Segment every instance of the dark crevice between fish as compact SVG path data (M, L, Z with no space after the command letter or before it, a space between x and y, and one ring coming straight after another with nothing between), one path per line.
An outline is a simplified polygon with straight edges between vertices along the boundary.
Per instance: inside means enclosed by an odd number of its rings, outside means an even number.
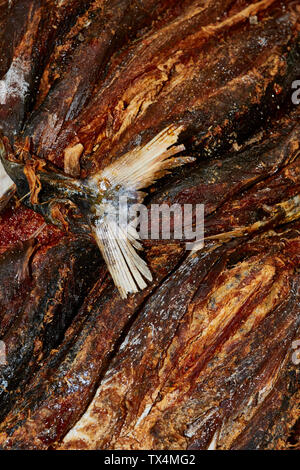
M8 331L2 339L11 343L11 338L15 338L12 346L14 351L10 354L9 365L1 370L1 380L6 383L6 390L1 400L1 419L3 419L15 402L17 398L21 396L26 385L38 370L40 370L52 351L59 347L67 329L79 310L92 284L97 279L100 260L99 252L96 246L83 244L78 240L73 247L74 253L72 254L71 245L69 252L69 261L65 260L67 256L59 251L60 246L52 248L54 259L54 267L59 260L59 256L65 256L61 261L61 265L57 264L57 271L56 276L52 271L51 282L47 284L44 299L38 299L39 292L48 281L49 270L46 266L39 275L35 272L39 286L32 286L32 290L24 301L25 311L21 310ZM38 308L31 326L29 323L27 330L22 327L24 315L30 315L30 311L26 313L27 308L34 311ZM35 242L34 251L29 258L30 264L31 280L33 276L33 270L32 266L36 257L41 255L38 251L38 246ZM38 303L30 305L30 297L36 295ZM22 335L27 335L26 346L23 345ZM57 272L62 268L67 270L65 275ZM68 281L72 273L72 282ZM38 352L34 352L38 344ZM51 256L51 248L48 255ZM57 299L61 301L57 305Z

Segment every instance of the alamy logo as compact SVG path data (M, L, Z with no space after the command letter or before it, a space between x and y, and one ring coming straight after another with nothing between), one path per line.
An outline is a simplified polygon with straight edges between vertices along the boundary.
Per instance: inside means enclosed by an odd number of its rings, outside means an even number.
M295 80L292 84L292 88L295 89L295 90L292 95L292 100L293 104L298 105L300 104L300 80Z
M143 204L128 204L128 198L125 196L121 196L116 206L109 204L102 204L99 206L102 216L112 229L108 232L102 232L102 239L113 238L119 240L129 238L132 233L136 233L138 239L165 240L180 240L185 241L187 250L201 249L204 245L204 204L174 204L170 206L167 204L151 204L149 208Z
M292 343L293 354L292 355L292 360L293 364L298 365L300 364L300 340L297 340Z
M1 365L5 365L7 364L6 353L6 346L4 342L2 341L0 341L0 367Z

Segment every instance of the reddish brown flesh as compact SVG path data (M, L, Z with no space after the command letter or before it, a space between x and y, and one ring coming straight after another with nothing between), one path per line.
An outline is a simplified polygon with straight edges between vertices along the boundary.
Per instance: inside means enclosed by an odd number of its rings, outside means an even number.
M189 257L183 242L145 240L145 257L155 278L147 289L122 301L92 241L47 225L37 234L45 219L13 198L2 209L0 217L0 339L7 345L9 366L0 366L0 447L4 449L206 449L215 442L218 449L285 449L299 446L299 367L292 361L293 341L300 338L299 283L299 255L300 251L299 202L295 198L292 210L287 203L299 193L299 108L291 104L291 84L300 74L299 29L300 9L297 1L247 1L99 0L92 2L67 0L57 7L52 0L32 2L0 0L0 79L7 73L13 59L26 58L28 91L26 97L9 96L6 104L0 104L0 128L9 140L14 157L18 157L24 149L66 170L66 149L77 162L82 177L106 165L130 149L148 141L169 123L184 123L185 130L179 139L197 159L194 165L177 170L151 188L145 203L205 203L205 232L208 237L204 249Z

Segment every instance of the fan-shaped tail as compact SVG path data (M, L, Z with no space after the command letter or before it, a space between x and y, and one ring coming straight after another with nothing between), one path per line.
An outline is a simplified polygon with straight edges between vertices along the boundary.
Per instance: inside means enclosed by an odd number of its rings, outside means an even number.
M172 125L161 132L153 139L143 147L139 147L121 157L102 172L92 177L92 183L100 188L104 180L110 189L109 193L113 199L108 201L113 208L117 208L119 195L127 194L136 197L136 202L142 202L144 195L140 190L147 187L166 174L171 169L185 164L195 160L190 157L175 157L178 153L185 150L184 145L174 146L183 127ZM117 218L109 217L102 209L98 208L98 217L94 223L93 232L104 259L115 283L119 290L122 297L126 298L128 293L135 293L146 287L145 279L152 281L152 275L145 261L138 255L136 250L141 248L139 241L139 236L132 222L124 229L118 223Z

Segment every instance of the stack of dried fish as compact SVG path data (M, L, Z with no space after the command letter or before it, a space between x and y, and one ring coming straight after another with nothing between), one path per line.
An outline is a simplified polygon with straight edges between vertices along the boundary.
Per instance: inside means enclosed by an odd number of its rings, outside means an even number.
M297 350L300 338L299 277L300 231L300 151L300 108L292 102L293 84L300 76L300 9L297 1L197 0L96 0L92 1L70 0L0 0L0 118L2 162L16 184L0 201L0 339L6 350L6 361L0 367L0 448L5 449L300 449L300 380ZM114 202L120 193L145 204L205 204L205 247L188 253L184 240L143 240L144 253L137 255L138 242L133 234L124 247L102 243L99 230L112 228L97 210L99 198ZM113 268L123 258L120 270ZM139 190L150 187L146 195Z

